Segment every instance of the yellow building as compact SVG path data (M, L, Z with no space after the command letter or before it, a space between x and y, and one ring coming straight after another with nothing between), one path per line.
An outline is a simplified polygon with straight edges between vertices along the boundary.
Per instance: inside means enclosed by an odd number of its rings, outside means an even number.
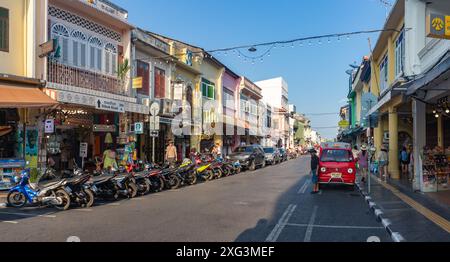
M405 1L401 0L396 2L384 26L384 31L380 35L372 51L371 64L372 71L370 85L371 89L378 98L378 103L370 110L369 115L378 114L378 125L374 131L374 142L377 152L383 145L388 148L389 156L389 171L391 178L400 179L400 171L399 154L403 146L409 146L412 142L412 125L411 102L404 96L406 89L403 85L407 82L404 72L405 64L405 31L404 27L405 7Z

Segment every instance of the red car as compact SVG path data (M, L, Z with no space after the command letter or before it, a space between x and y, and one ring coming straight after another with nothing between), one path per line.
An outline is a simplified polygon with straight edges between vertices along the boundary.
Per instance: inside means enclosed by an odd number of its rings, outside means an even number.
M346 143L325 143L321 145L319 157L320 160L319 165L319 169L318 173L320 185L333 184L339 184L351 186L353 190L355 186L356 174L356 161L353 156L352 152L351 145Z

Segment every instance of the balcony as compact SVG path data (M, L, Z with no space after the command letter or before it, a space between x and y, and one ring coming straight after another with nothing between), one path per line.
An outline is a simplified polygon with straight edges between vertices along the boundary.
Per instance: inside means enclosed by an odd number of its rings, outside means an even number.
M117 95L128 96L127 92L125 90L124 81L121 80L115 77L106 75L99 73L62 64L54 60L49 60L48 65L47 82L54 83L66 86L78 87L90 90L103 92Z

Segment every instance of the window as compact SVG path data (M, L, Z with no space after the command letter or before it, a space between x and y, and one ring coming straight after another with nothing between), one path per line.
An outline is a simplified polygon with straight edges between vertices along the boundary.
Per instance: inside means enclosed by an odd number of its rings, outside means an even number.
M224 108L232 109L233 110L235 109L234 98L234 94L233 92L228 90L225 88L224 87L223 102Z
M388 56L386 55L383 59L380 65L380 93L387 89L388 85Z
M137 75L138 77L142 77L143 81L142 82L142 88L138 89L137 90L138 93L144 95L149 96L150 94L150 81L149 68L150 68L149 64L138 60L137 63Z
M405 55L405 44L404 35L404 31L402 28L401 32L396 41L395 56L396 54L395 68L395 72L397 78L403 74Z
M69 61L69 32L65 26L60 24L54 24L52 28L51 33L52 39L55 39L57 43L56 46L56 51L54 55L54 58L61 62L65 63L66 65Z
M81 67L86 67L86 42L87 38L86 37L82 32L78 31L73 31L71 36L72 38L72 63L74 66Z
M9 50L9 11L8 9L0 8L0 51L8 52Z
M202 93L203 97L211 99L215 99L215 84L205 79L202 79L201 90L202 88Z
M103 44L102 43L99 39L95 37L91 37L89 40L89 53L90 61L89 65L90 69L101 71L102 69L102 54L103 50L102 49Z
M155 98L165 98L165 71L159 68L155 67L154 74L154 79L155 95L154 93Z
M272 124L272 114L270 110L267 110L267 120L266 127L271 128Z
M105 47L105 72L109 74L115 75L117 71L117 48L112 44L108 43Z

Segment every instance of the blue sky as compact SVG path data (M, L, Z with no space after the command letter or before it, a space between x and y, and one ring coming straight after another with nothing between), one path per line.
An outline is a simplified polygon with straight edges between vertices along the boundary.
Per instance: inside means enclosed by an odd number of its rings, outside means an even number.
M220 48L290 39L334 33L343 33L363 30L382 29L386 16L386 9L379 0L202 0L111 0L129 11L129 21L136 26L199 46L209 50ZM256 81L281 76L289 83L289 101L297 106L297 111L310 117L313 126L325 137L334 138L337 133L337 128L330 129L321 127L337 126L339 108L345 103L348 87L348 77L345 73L350 64L361 62L363 56L369 54L368 36L374 46L378 33L367 35L353 36L349 40L345 38L341 40L332 39L330 44L327 39L320 44L316 40L311 46L307 43L293 47L277 48L271 51L271 55L252 65L236 55L220 55L216 57L237 73ZM315 115L319 113L335 113L335 115ZM385 0L392 4L393 0ZM258 51L264 52L264 48Z

